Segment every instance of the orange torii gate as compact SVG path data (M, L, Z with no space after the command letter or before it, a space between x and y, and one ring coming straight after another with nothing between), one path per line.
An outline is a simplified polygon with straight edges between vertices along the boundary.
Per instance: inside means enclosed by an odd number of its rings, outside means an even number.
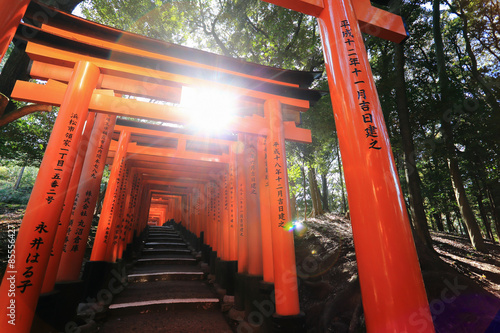
M148 43L152 51L138 50L133 35L112 30L101 39L92 33L84 34L90 26L102 32L102 27L52 10L33 2L25 15L46 24L39 29L20 22L30 1L18 1L14 6L4 0L0 6L7 15L0 28L4 35L0 45L3 54L17 29L17 37L28 41L27 52L34 61L31 76L50 80L45 86L19 82L13 94L14 98L62 106L16 242L16 252L23 265L10 267L0 289L1 297L2 330L25 332L29 330L52 246L56 237L57 224L69 183L88 110L113 115L124 115L183 124L189 119L174 107L150 104L136 100L117 97L113 93L155 97L165 94L171 102L178 103L181 85L202 85L207 83L245 97L250 106L265 105L262 113L228 124L231 131L267 137L265 147L274 160L266 160L268 168L284 177L269 177L270 201L288 200L284 140L309 141L309 134L294 126L297 113L307 109L309 100L316 99L289 77L274 79L276 73L261 78L249 72L239 74L235 67L220 70L221 76L237 78L233 87L214 81L210 74L215 69L209 65L159 54L159 43ZM379 102L361 35L361 30L397 42L404 40L406 33L400 17L371 6L368 0L267 0L273 3L317 17L321 30L325 59L345 172L367 328L371 332L401 332L434 331L406 211ZM276 299L276 319L286 327L301 317L298 303L293 252L293 240L284 228L289 218L289 206L271 204L269 208L274 258L274 282L277 294L282 293L281 302ZM12 302L24 319L13 327L7 320ZM187 76L173 70L166 63L176 63L180 69L198 68L199 75ZM249 180L237 176L236 194L244 193ZM10 276L16 281L16 301L8 297ZM141 80L145 69L134 65L142 62L149 64L146 80ZM239 199L237 208L244 211L247 201ZM113 164L120 164L125 157L117 153ZM80 33L69 26L68 20L84 30ZM114 37L120 34L127 36L117 44ZM88 51L85 57L74 50L83 49ZM131 139L125 135L119 148ZM215 219L218 209L216 205L211 208ZM103 58L103 54L113 54L111 60ZM239 239L240 245L247 241L246 235ZM236 221L244 229L245 219ZM36 13L51 13L50 20L45 16ZM284 119L280 109L291 119ZM261 215L268 212L261 206ZM419 325L414 323L417 313ZM212 188L212 197L218 197ZM108 90L93 90L97 87Z

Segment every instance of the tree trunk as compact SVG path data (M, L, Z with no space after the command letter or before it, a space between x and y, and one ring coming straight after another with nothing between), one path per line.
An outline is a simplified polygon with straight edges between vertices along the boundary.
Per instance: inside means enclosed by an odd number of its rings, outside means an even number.
M478 69L477 59L472 49L468 32L468 19L466 14L461 14L460 16L463 22L463 28L462 30L467 54L469 57L471 64L470 68L472 76L479 84L482 88L486 96L486 101L494 111L493 114L496 115L496 119L499 119L500 111L500 105L494 93L490 88L483 78L481 74Z
M300 168L301 170L301 171L303 179L303 191L304 209L304 221L307 221L307 208L306 189L306 178L305 171L305 167L304 165Z
M342 168L342 162L340 156L340 149L337 145L337 160L339 171L339 176L341 188L341 194L342 198L341 207L341 214L345 214L347 211L347 206L345 194L344 184Z
M438 231L443 232L444 232L444 227L442 219L441 213L435 213L433 214Z
M293 194L291 194L290 199L290 207L291 215L292 220L295 220L297 216L296 205L296 196Z
M427 223L420 186L421 180L417 168L415 158L415 151L409 118L409 112L406 91L406 84L404 76L405 73L404 68L405 58L403 45L399 44L395 44L395 68L396 74L395 81L396 98L399 121L400 132L405 163L404 162L406 180L407 182L411 216L411 221L417 235L428 248L433 249L432 242Z
M465 235L465 233L463 229L463 223L460 221L458 221L458 231L460 235Z
M317 182L315 168L309 166L308 171L308 176L309 186L312 203L312 210L310 216L315 217L324 213L324 212L321 207L321 200Z
M453 224L453 222L450 215L450 212L446 212L445 216L446 220L447 228L448 228L448 232L452 233L456 232L456 230Z
M21 181L25 168L25 166L22 166L21 168L15 184L13 188L14 190L18 190L18 189L20 185Z
M321 175L322 185L322 201L323 209L325 212L329 212L330 211L328 201L328 192L327 175L326 173L322 173Z
M447 112L452 109L453 102L450 99L450 92L448 78L446 71L445 62L444 49L441 32L440 21L440 12L439 8L440 4L440 0L433 0L433 31L435 46L441 101L441 105L443 112L441 124L441 128L445 143L449 170L455 195L463 220L467 227L469 237L474 248L479 251L483 252L487 252L480 230L469 203L465 190L461 176L457 159L453 138L453 129L448 117Z
M308 166L307 173L308 180L309 186L309 193L311 197L311 212L309 216L311 217L315 217L316 216L316 212L317 202L316 192L314 189L314 184L312 174L312 168Z
M491 225L486 212L483 202L484 196L483 198L482 190L478 187L480 186L476 186L477 200L479 210L482 222L486 230L486 238L490 239L494 243L496 242L495 241L491 227ZM479 184L478 180L476 178L476 184Z
M500 210L497 208L500 208L497 204L497 202L489 186L487 186L486 191L487 191L488 199L495 225L496 233L500 243Z

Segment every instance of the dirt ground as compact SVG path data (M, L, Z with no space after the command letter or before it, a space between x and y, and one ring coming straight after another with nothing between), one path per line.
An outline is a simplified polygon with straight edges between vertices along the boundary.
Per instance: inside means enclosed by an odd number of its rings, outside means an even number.
M296 241L296 252L300 284L299 288L301 307L306 314L310 333L319 332L366 332L352 235L349 219L333 214L328 214L319 218L311 218L304 222L302 228L297 228ZM500 308L500 246L487 241L489 253L485 254L475 251L471 246L467 238L457 235L432 232L435 254L417 245L422 272L436 332L443 333L484 333ZM456 293L447 295L452 291Z

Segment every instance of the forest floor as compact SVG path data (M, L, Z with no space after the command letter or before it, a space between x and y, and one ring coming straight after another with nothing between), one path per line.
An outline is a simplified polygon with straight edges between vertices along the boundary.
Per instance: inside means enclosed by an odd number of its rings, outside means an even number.
M327 214L317 218L310 218L302 223L302 227L297 226L295 232L296 255L301 307L306 314L308 333L335 332L340 333L365 332L364 318L350 221L342 216L334 214ZM500 309L500 246L486 241L489 253L485 254L475 251L466 237L458 235L432 231L435 253L418 247L420 263L437 333L479 333L484 332ZM18 229L24 212L24 206L1 206L0 211L0 275L3 275L7 259L7 231L11 228ZM413 324L424 330L426 325L419 313L412 318Z
M365 332L364 318L350 220L335 214L327 214L316 218L310 218L304 222L302 228L297 228L295 237L297 266L300 280L299 293L302 308L308 321L309 333L318 332ZM422 272L436 332L441 333L482 333L488 328L500 309L500 246L487 240L488 254L479 253L473 249L468 238L458 235L439 232L431 232L435 253L417 245ZM425 323L420 313L410 317L410 324L415 325L418 331L425 332Z

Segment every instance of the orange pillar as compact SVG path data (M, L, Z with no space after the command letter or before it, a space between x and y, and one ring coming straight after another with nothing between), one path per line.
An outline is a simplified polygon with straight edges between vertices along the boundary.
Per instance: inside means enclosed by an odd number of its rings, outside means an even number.
M130 165L126 164L125 171L125 176L124 174L119 200L119 206L116 224L115 235L113 241L111 251L112 260L113 262L121 258L124 250L123 242L125 237L125 229L126 229L128 220L126 218L126 207L128 207L129 201L129 192L131 191L132 183L131 169ZM165 213L163 213L160 220L160 226L165 222Z
M132 243L133 239L135 226L136 222L134 214L135 209L136 205L139 188L139 184L140 178L139 174L137 172L133 172L133 179L131 191L130 195L130 199L126 205L126 210L127 226L125 230L124 241L124 247L126 247Z
M65 199L60 217L55 239L53 244L52 253L48 263L41 292L46 293L52 291L55 285L56 277L62 253L68 227L72 221L70 221L71 214L73 209L78 187L81 177L82 170L86 155L91 132L94 124L95 117L95 113L91 112L88 116L73 169Z
M276 314L282 316L290 316L299 315L300 311L299 305L298 290L293 233L291 226L291 217L289 203L289 195L284 130L282 119L281 103L277 100L269 100L264 103L265 116L270 122L270 132L267 139L268 162L270 197L272 225L271 224L274 272L274 276L276 304Z
M220 259L224 256L223 231L222 232L223 224L223 220L222 222L223 217L222 212L223 205L222 200L222 190L219 182L215 183L215 188L216 202L215 200L216 208L216 214L217 236L218 251L217 255Z
M112 246L114 232L115 212L117 208L117 202L120 191L120 184L123 177L128 144L130 140L130 132L126 131L121 131L117 150L115 154L103 204L100 218L91 255L91 261L103 261L112 262L111 253L106 250Z
M207 232L206 234L207 244L211 246L213 251L216 251L214 247L213 238L212 228L213 222L213 206L212 191L212 187L211 183L207 183L205 191L206 191L206 197L205 201L207 206L206 210L207 220L206 218L207 224Z
M130 237L138 236L142 233L143 229L143 228L142 224L141 226L140 211L143 211L139 208L142 207L141 202L145 185L144 184L143 180L142 175L139 175L138 184L138 189L133 204L134 207L132 217L134 220L134 225L133 234L130 235Z
M6 52L15 34L17 28L26 11L27 7L31 0L10 1L12 0L0 0L0 12L2 15L2 19L0 23L0 60L2 59Z
M200 202L193 205L198 205L198 208L196 208L198 222L200 225L200 232L203 231L204 233L204 244L209 244L208 241L208 207L207 192L207 188L206 183L198 187L200 191L199 201ZM193 217L194 219L194 214Z
M260 204L260 214L261 228L262 246L263 268L263 282L274 283L274 278L273 255L272 248L271 221L269 183L267 160L267 137L259 137L258 142L258 180Z
M241 145L240 150L236 157L237 181L237 192L238 214L237 228L238 232L238 272L243 274L248 272L248 245L247 222L247 212L246 189L247 184L246 183L245 170L244 163L245 165L244 150L244 145L243 134L238 134L238 144Z
M351 1L324 0L324 9L318 19L321 31L326 66L338 137L343 161L359 275L368 332L434 332L432 320L406 209L379 100L361 33ZM426 329L421 331L422 325L415 326L411 318L414 313L420 314L419 319L425 323Z
M217 252L219 251L218 234L218 222L217 215L218 217L217 210L217 195L216 184L212 182L210 187L211 189L211 226L212 246L213 250Z
M248 274L254 276L263 276L261 225L259 191L257 179L258 173L257 148L257 136L253 135L245 135L245 145L244 156L245 160L244 167L246 186L247 223L248 251Z
M229 202L230 198L229 189L229 173L226 169L223 174L223 181L221 189L222 205L223 203L222 212L222 238L223 254L220 259L227 261L229 260L230 244L229 238L230 236L230 211L229 206L230 206Z
M0 289L0 332L28 332L30 329L56 233L60 215L85 120L87 116L89 102L100 75L99 68L88 62L77 62L67 89L39 170L38 176L32 191L21 226L18 233L15 248L15 256L11 256ZM9 320L11 312L9 308L15 302L15 326Z
M229 189L229 255L228 260L232 261L236 261L238 258L238 233L237 226L238 216L236 194L237 183L236 180L236 171L234 147L230 147L229 177L228 185Z
M112 231L110 235L110 241L107 245L106 256L108 262L116 262L117 259L119 259L118 250L118 246L122 231L123 225L123 220L122 218L123 214L125 197L125 193L128 182L128 177L129 171L128 163L124 161L119 178L117 190L116 195L116 201L112 213L112 217L111 221Z
M88 147L87 154L83 167L80 184L78 185L77 196L71 216L73 223L71 230L67 229L67 240L64 245L56 279L57 282L68 281L76 281L79 277L86 248L87 240L91 229L93 214L99 195L101 181L113 129L117 117L103 114L97 114L95 124Z

